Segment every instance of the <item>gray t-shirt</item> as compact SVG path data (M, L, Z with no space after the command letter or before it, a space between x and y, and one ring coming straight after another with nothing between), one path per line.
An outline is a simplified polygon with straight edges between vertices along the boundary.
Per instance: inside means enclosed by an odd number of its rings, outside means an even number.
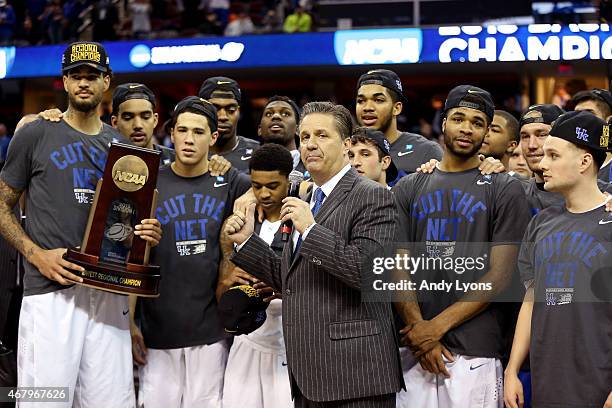
M520 179L520 180L524 188L527 199L532 215L536 215L542 210L552 206L559 207L564 207L565 203L564 197L559 193L546 191L544 188L544 183L537 183L534 177L528 180ZM601 191L604 192L612 193L612 185L609 184L602 180L598 180L598 185Z
M609 163L599 169L598 174L598 179L606 183L610 183L611 182L612 162L609 162Z
M548 408L601 408L612 388L612 304L608 302L593 302L596 288L605 292L609 301L612 285L612 272L610 257L612 234L612 216L602 207L580 214L569 213L564 207L553 206L542 211L533 218L526 231L519 258L521 277L525 282L533 281L536 300L534 304L531 325L530 361L533 398L533 406Z
M31 239L43 249L67 248L81 245L85 230L97 182L102 177L111 141L130 142L124 138L113 128L104 124L100 134L93 136L84 134L71 127L63 120L56 123L39 119L26 125L16 133L10 145L7 161L0 175L3 181L12 187L21 190L26 190L26 205L27 213L26 232ZM25 262L24 296L51 292L67 287L46 278L30 263Z
M418 290L419 302L424 319L431 319L460 299L466 293L455 290L454 282L458 279L463 283L476 282L489 270L488 261L490 246L505 244L519 244L530 218L521 183L507 174L482 175L478 169L451 173L437 169L431 174L414 173L403 178L393 189L398 208L399 222L397 242L407 243L413 256L457 260L455 265L459 265L459 259L473 259L472 264L480 262L484 267L466 269L459 276L457 266L444 270L433 268L415 273L412 278L420 289L423 281L430 283L444 281L453 283L453 289L447 292L424 290ZM484 311L446 334L441 341L453 352L468 356L501 358L505 350L504 335L507 323L506 310L501 303L491 303Z
M561 194L544 190L543 183L537 183L534 177L527 180L522 179L520 180L523 186L532 215L535 215L544 209L552 206L561 207L564 205L564 199Z
M180 348L214 343L225 336L218 318L215 292L218 280L218 269L220 258L219 240L222 223L232 212L234 201L251 187L249 177L232 168L225 176L213 177L208 173L197 177L187 178L179 176L167 165L160 169L157 183L159 192L156 217L162 225L163 235L159 244L152 252L152 263L161 266L160 294L159 298L139 298L142 332L147 346L156 349Z
M160 152L160 166L168 165L172 162L175 161L176 154L174 150L165 146L154 144L153 149Z
M231 163L232 167L243 173L249 173L249 165L250 159L254 151L259 147L259 143L257 141L237 135L238 143L235 148L221 155Z
M394 163L401 175L409 174L415 172L418 167L432 159L437 159L438 161L442 159L443 151L439 144L420 135L407 132L402 132L397 140L391 144L391 156Z

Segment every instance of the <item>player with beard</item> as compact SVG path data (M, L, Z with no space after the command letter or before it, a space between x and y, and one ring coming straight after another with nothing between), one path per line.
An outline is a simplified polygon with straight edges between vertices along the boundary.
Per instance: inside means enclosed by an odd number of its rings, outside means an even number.
M264 108L258 129L258 134L262 139L263 143L275 143L284 146L291 153L293 160L293 169L307 174L307 172L300 158L300 154L296 142L297 138L296 136L299 123L300 109L294 101L285 96L273 96L267 102Z
M508 168L509 160L512 153L518 144L519 136L519 124L516 118L509 113L502 110L495 110L494 116L489 130L481 148L480 153L487 157L492 157L501 161L505 168Z
M594 89L590 91L582 91L577 93L572 99L575 111L588 111L606 122L610 122L612 118L612 96L610 92L602 89ZM609 183L612 181L611 173L612 169L610 165L612 161L612 154L608 152L605 162L601 167L598 174L598 178L603 181Z
M469 85L455 87L448 95L442 127L446 149L444 157L432 174L415 173L401 179L393 189L399 213L398 242L409 244L411 253L451 262L468 259L483 263L472 268L466 267L461 271L456 267L420 270L413 274L418 302L397 303L396 307L406 326L400 332L419 363L410 368L410 356L405 355L404 376L407 392L398 394L398 407L472 407L501 407L502 358L506 344L504 332L506 324L504 310L499 303L493 303L496 295L507 288L515 269L518 247L529 218L529 212L520 182L506 174L482 175L477 167L481 164L478 154L494 115L493 103L489 92ZM483 282L491 285L488 290L456 290L455 280L465 283ZM422 283L445 282L453 282L454 289L440 292L422 287Z
M391 145L391 152L393 161L400 172L400 176L414 172L422 164L434 159L441 160L443 152L439 145L435 142L431 141L420 135L407 132L400 132L397 128L397 119L408 101L404 95L400 79L395 72L384 69L378 69L367 72L359 78L357 86L356 109L356 116L358 125L382 131Z
M251 139L237 135L237 127L240 114L241 92L238 84L235 80L225 77L212 77L205 80L200 89L198 96L211 102L217 110L218 120L218 128L219 136L214 146L211 147L211 152L220 155L230 162L232 166L242 172L248 172L248 164L253 152L258 148L259 143Z
M610 326L612 322L612 309L610 305L610 243L612 239L612 216L605 209L605 203L611 200L598 189L597 172L609 149L610 128L604 121L587 112L569 112L556 119L544 144L544 157L539 164L547 191L561 193L566 205L546 208L533 218L526 231L519 259L520 272L527 291L520 313L504 384L504 399L508 408L523 407L523 388L517 374L528 353L531 361L533 397L534 406L545 408L608 408L612 407L612 343L610 339Z
M25 262L24 293L19 324L18 387L68 387L68 401L60 406L99 406L134 407L133 371L129 330L128 297L73 284L83 280L72 271L84 271L81 267L62 259L67 247L79 246L84 235L96 185L103 173L110 143L114 140L127 142L116 130L101 122L98 111L104 93L110 86L111 74L108 57L102 45L89 42L78 42L67 46L62 59L62 80L69 102L62 121L56 123L38 120L24 126L14 137L10 145L7 162L0 175L0 233L23 255ZM159 242L161 232L159 220L145 219L136 228L135 235L155 245ZM27 224L25 232L11 212L22 192L26 191ZM37 402L29 404L34 407L47 405Z
M214 106L202 98L191 96L179 101L172 115L171 136L176 149L176 160L160 169L157 183L159 192L156 216L161 223L164 235L159 245L152 253L152 262L160 266L163 277L158 298L139 298L141 328L132 321L132 334L134 358L141 365L139 403L148 408L187 407L220 408L223 379L228 350L227 338L219 321L215 291L221 253L219 243L222 223L231 212L235 199L250 188L249 178L232 168L225 176L212 177L209 171L208 154L217 137L217 118Z

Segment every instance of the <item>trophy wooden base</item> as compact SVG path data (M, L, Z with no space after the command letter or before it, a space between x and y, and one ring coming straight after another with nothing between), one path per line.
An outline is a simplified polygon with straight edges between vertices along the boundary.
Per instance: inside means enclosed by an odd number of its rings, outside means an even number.
M78 284L115 293L126 295L134 295L144 297L159 297L159 282L161 277L159 273L159 266L135 264L129 263L122 265L99 261L99 257L80 252L79 248L74 249L69 249L64 257L68 261L76 264L85 268L85 272L76 272L74 273L82 278L83 282Z

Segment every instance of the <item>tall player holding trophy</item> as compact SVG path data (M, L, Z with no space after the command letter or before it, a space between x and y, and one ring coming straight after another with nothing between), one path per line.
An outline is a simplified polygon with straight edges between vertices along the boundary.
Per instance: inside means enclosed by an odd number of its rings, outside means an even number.
M62 60L62 79L70 104L60 123L38 120L23 127L12 140L6 163L0 175L0 232L25 258L25 288L19 326L18 383L19 387L69 387L68 401L58 407L87 406L132 407L134 403L128 297L74 284L83 281L78 275L85 269L62 258L67 249L80 244L84 235L95 188L103 172L111 141L125 141L120 134L100 120L98 110L104 92L110 87L111 73L106 50L98 43L81 42L68 45ZM145 240L154 247L162 237L159 221L147 218L136 225L133 240ZM11 212L23 190L27 192L26 203L28 222L25 232ZM30 403L28 407L37 407L38 403Z

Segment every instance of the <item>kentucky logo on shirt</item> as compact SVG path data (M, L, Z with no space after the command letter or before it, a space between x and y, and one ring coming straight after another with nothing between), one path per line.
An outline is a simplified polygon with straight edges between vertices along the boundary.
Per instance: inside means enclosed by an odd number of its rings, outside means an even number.
M107 152L99 149L94 146L85 146L83 142L76 142L62 146L51 152L49 159L59 171L72 171L73 189L75 200L80 204L91 204L98 180L102 178L107 156Z
M407 144L405 147L405 151L401 152L398 152L398 157L399 157L410 154L414 152L412 144Z
M547 306L555 306L572 303L575 290L576 273L581 265L588 270L592 269L597 258L606 255L608 250L591 235L582 231L570 231L568 232L557 232L547 236L536 243L534 265L538 271L545 274L545 293Z
M160 222L166 235L173 227L174 231L174 237L177 253L181 256L189 256L206 252L207 238L206 224L212 219L221 224L223 214L225 207L225 202L211 196L198 193L193 193L190 197L183 194L174 196L163 201L156 211L156 217ZM170 228L165 226L170 224Z

